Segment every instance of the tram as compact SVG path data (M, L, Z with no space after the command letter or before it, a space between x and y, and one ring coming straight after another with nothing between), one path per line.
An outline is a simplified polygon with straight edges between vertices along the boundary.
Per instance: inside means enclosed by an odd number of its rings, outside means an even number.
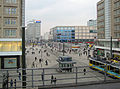
M57 58L59 59L55 60L59 63L59 69L61 72L64 71L72 72L72 66L73 68L75 63L76 65L76 62L72 60L72 57L66 56L61 56Z
M103 72L105 72L112 77L116 78L120 78L120 63L112 63L105 60L94 58L90 58L89 63L89 67L100 71Z

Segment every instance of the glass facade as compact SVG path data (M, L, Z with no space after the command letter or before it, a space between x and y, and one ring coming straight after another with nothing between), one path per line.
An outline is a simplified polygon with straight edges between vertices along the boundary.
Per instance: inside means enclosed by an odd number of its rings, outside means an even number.
M54 38L55 38L54 41L61 42L74 42L75 38L75 28L73 27L57 27L56 30L55 34L56 34Z
M19 42L13 41L0 41L0 52L9 52L22 51L22 42L20 40Z

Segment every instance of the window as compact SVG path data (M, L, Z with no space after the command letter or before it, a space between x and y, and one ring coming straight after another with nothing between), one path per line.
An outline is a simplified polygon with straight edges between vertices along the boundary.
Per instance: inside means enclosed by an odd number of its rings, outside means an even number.
M5 20L5 24L8 25L16 25L16 18L6 18Z
M11 0L12 3L16 3L18 1L14 0Z
M16 30L14 29L6 29L5 32L4 36L5 35L7 37L11 37L16 36Z
M13 14L11 15L16 14L16 8L14 8L8 7L10 8L6 7L4 11L5 11L5 14Z
M5 0L6 3L17 3L17 0Z

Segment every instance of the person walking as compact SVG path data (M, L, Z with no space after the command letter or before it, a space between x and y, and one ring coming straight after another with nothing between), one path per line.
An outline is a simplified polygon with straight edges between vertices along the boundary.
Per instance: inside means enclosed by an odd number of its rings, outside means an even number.
M84 75L86 75L86 69L83 69Z
M19 71L19 77L18 75L20 81L21 79L21 73Z
M56 80L57 82L56 78L56 76L53 80L55 86L56 84Z
M10 88L14 87L13 86L13 80L11 78L10 84Z
M52 74L51 79L51 85L53 82L54 76Z
M14 81L14 85L15 89L16 89L16 78Z
M37 59L37 57L35 57L35 62Z
M48 61L47 60L45 61L46 65L48 65Z
M44 73L42 71L41 78L43 82L44 80Z
M41 61L41 57L39 60L39 63L41 63L42 59Z

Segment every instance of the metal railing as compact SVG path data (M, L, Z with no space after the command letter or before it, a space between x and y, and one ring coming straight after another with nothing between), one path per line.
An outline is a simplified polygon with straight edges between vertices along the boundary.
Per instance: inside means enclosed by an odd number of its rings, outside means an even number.
M70 86L68 85L75 84L73 85L82 84L91 83L91 84L104 82L111 81L113 82L114 80L118 80L120 79L115 79L108 77L110 76L105 73L107 72L98 73L102 71L97 71L89 68L89 66L80 66L78 67L74 67L72 68L72 72L70 72L70 68L69 68L65 70L60 71L60 69L58 68L39 68L33 69L35 68L30 69L26 69L26 81L21 81L23 80L22 77L23 76L22 73L22 69L1 69L0 72L0 88L3 88L3 85L4 81L3 81L5 77L4 76L3 78L4 74L8 74L8 82L7 87L9 88L11 87L15 89L18 88L22 88L22 83L25 82L26 82L26 87L29 88L40 87L38 88L48 87L46 86L51 87L53 87L66 85ZM53 75L53 79L52 77Z

